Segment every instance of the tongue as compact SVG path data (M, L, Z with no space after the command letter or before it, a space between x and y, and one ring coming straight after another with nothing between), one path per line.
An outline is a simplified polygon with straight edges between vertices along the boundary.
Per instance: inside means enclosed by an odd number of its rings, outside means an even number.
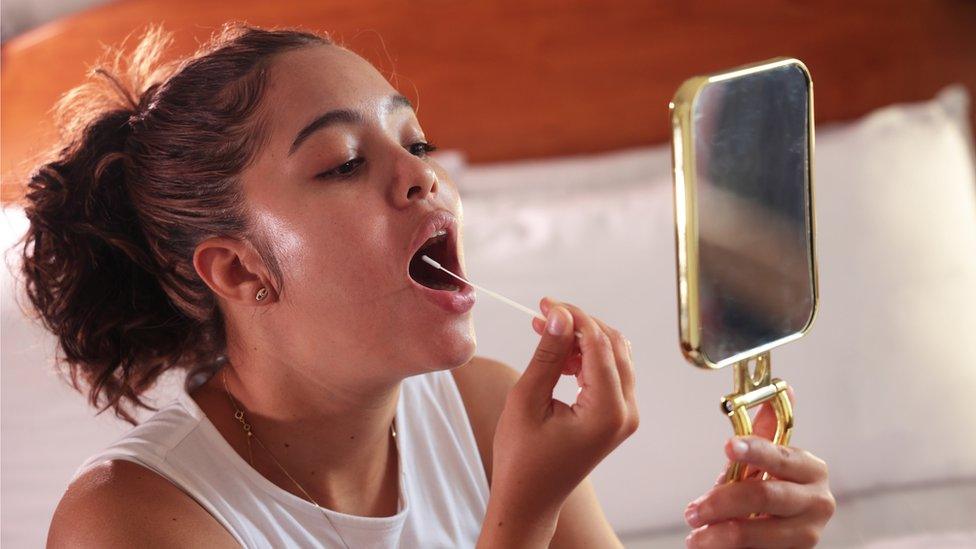
M435 268L422 260L422 255L427 255L433 259L438 260L432 253L430 249L418 251L410 262L409 275L416 281L422 285L433 289L451 291L456 291L460 288L451 276Z

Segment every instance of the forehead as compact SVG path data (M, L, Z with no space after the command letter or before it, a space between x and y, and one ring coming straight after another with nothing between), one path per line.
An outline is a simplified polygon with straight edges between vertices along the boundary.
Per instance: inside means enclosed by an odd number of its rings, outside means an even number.
M269 69L265 103L272 120L272 131L294 131L310 118L329 110L340 109L362 110L369 118L381 105L382 101L396 91L372 64L353 52L335 45L316 45L286 52L277 57Z

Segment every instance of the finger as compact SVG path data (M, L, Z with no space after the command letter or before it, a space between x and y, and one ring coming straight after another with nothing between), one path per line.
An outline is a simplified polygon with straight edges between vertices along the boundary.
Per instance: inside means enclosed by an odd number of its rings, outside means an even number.
M687 547L696 549L742 547L758 548L803 547L814 547L820 540L822 525L812 523L804 517L781 518L773 517L742 520L733 520L706 525L693 530L686 539Z
M582 379L581 375L582 369L582 356L577 344L567 361L563 369L563 375L573 375L577 377L577 384L582 388ZM548 311L554 302L551 298L545 297L540 303L540 308L544 313ZM541 320L533 319L533 326L537 332L541 333L541 329L544 329L544 324ZM632 405L636 410L636 397L634 397ZM599 323L600 321L595 317L590 317Z
M569 304L558 301L550 297L546 296L540 300L540 309L543 315L547 315L551 307L555 304L561 304L564 306L568 306ZM575 346L576 352L579 352L579 338L574 342Z
M759 436L772 440L775 435L778 422L774 406L773 408L772 401L768 401L762 404L753 421L753 433ZM787 393L791 403L795 405L795 395L792 387L787 386Z
M721 472L715 480L712 487L724 484L727 477L727 470L730 464L726 464L726 469Z
M747 467L747 471L745 477L747 479L756 479L761 477L764 472L760 469L758 469L751 467Z
M777 429L778 421L772 402L768 401L762 404L756 416L753 420L753 434L768 440L773 440ZM745 478L756 478L762 475L762 470L750 466L746 468Z
M611 339L616 363L621 381L622 397L635 409L637 408L636 397L634 392L635 378L632 360L631 342L617 330L595 316L590 316ZM550 305L549 298L543 298L541 309L547 311ZM543 325L542 320L534 319L533 326L539 331ZM578 369L571 372L568 368L564 368L563 374L578 373Z
M776 478L805 484L819 481L827 477L827 468L825 462L807 451L789 446L777 445L766 439L756 436L732 437L725 445L725 450L729 459L740 461L767 472Z
M566 308L557 306L549 312L547 326L529 364L511 391L532 411L543 412L548 409L552 399L553 389L561 374L563 363L572 351L574 339L573 330L575 320Z
M688 520L688 516L691 509L698 506L710 492L714 488L722 484L724 484L727 476L727 473L724 469L715 479L709 491L698 498L687 504L684 512L686 517L686 521Z
M622 415L627 413L627 402L622 396L621 383L610 338L590 316L577 306L544 298L540 304L544 307L564 307L574 316L574 325L581 334L579 346L582 357L579 381L582 391L573 406L574 410L594 407L595 413L603 419L607 419L607 412L613 410Z
M757 478L762 475L763 471L746 466L745 471L740 480ZM716 485L725 483L728 478L729 473L729 469L732 465L733 462L727 462L726 468L716 481Z
M581 364L580 357L574 341L574 350L567 359L564 364L561 373L564 375L576 375L579 373ZM532 328L541 336L545 331L546 323L542 320L537 318L532 318Z
M615 334L619 334L626 343L627 356L630 357L631 353L631 346L630 341L617 330L596 317L591 315L587 315L596 322L612 341L614 338ZM540 303L540 309L545 315L553 304L560 303L564 306L579 308L571 304L563 302L559 302L549 297L543 297ZM542 324L540 320L538 323L534 322L534 326L541 326Z
M754 513L759 513L782 517L789 517L802 514L809 506L812 496L811 490L806 486L787 481L775 480L744 480L744 481L721 485L714 487L701 498L692 503L685 511L686 522L694 528L709 524L726 521L736 518L747 518Z
M563 374L576 376L578 384L579 384L582 367L582 356L577 352L572 352L565 362L563 370Z
M611 339L623 397L635 411L637 408L636 397L634 391L635 382L634 369L632 362L631 344L627 338L616 329L611 327L597 317L591 317Z
M753 421L753 434L767 439L772 440L775 435L778 421L774 408L770 400L762 404Z
M532 326L535 331L540 335L542 335L545 329L545 322L541 319L533 317L532 320Z

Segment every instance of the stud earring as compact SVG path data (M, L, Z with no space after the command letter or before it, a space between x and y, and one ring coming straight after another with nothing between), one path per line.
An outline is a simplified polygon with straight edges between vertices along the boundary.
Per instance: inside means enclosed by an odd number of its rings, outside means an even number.
M262 287L255 295L255 299L258 301L262 300L266 297L268 293L268 289L266 287Z

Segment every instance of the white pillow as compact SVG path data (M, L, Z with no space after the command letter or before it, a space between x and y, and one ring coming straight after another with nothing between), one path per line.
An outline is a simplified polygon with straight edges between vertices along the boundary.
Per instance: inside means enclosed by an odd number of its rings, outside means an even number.
M833 491L841 495L868 488L976 476L976 370L969 345L976 330L976 200L965 88L951 86L930 102L883 108L851 124L822 128L817 134L814 177L821 304L810 334L772 352L773 373L792 384L797 392L795 445L810 449L830 463ZM573 302L622 330L633 341L642 426L592 473L601 502L618 533L680 525L685 504L708 488L724 465L723 442L733 431L719 411L719 398L731 389L731 371L705 372L684 363L678 348L673 199L668 145L593 156L457 169L465 210L465 253L471 280L535 308L543 294ZM537 342L529 318L481 294L474 312L480 352L523 369ZM572 403L575 383L567 377L557 387L557 398Z

